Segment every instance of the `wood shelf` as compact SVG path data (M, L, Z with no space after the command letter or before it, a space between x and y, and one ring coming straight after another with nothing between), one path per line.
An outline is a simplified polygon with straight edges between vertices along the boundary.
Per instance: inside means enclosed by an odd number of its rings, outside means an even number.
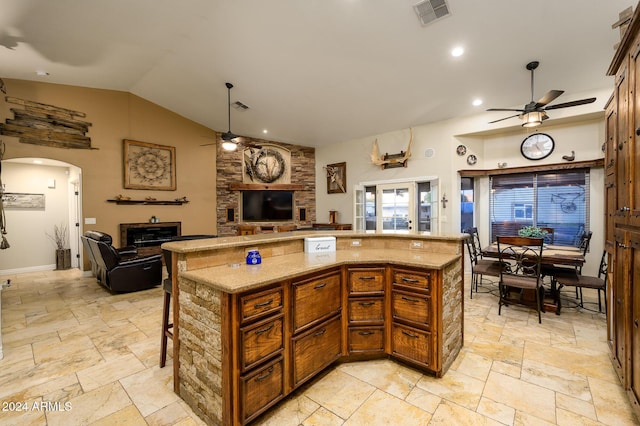
M190 201L164 200L135 200L113 199L108 199L107 202L113 202L120 205L181 205L189 202Z
M237 183L233 183L229 185L229 190L240 190L238 191L247 190L304 190L304 184L253 184Z

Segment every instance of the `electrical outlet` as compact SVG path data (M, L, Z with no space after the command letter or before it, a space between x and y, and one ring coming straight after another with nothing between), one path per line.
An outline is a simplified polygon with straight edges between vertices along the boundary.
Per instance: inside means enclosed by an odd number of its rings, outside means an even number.
M361 240L359 239L351 239L351 246L354 247L360 247L361 245Z
M84 223L87 225L96 224L96 218L85 218Z
M415 249L424 247L423 246L423 242L421 241L415 240L410 242L410 248L415 248Z

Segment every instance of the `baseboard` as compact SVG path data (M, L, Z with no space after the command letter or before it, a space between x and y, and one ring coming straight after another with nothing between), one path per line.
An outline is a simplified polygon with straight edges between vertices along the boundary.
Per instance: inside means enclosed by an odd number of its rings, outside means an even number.
M52 264L50 265L42 265L22 268L10 269L0 270L0 276L7 275L12 275L25 273L36 272L55 270L57 265Z

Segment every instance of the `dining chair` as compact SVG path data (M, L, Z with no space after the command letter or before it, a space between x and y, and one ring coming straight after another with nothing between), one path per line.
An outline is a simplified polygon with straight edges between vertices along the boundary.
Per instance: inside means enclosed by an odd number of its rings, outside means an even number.
M528 305L525 294L527 289L535 293L535 300L539 323L541 323L541 314L543 310L544 290L541 274L541 266L544 238L537 238L514 236L497 236L497 242L501 269L499 283L499 316L502 306L512 303L519 303Z
M582 266L571 267L554 265L542 265L542 276L544 277L549 276L552 281L554 286L557 286L557 281L556 276L559 275L569 276L577 274L580 275L581 273ZM592 231L585 231L581 236L578 243L578 247L582 255L585 257L588 251L593 233ZM579 298L578 288L576 286L576 299Z
M472 273L472 278L470 294L470 298L473 298L474 287L477 294L478 291L478 285L481 284L483 276L487 276L500 277L500 272L501 264L499 260L488 260L482 258L482 253L477 227L466 228L464 232L470 235L465 241L468 250L471 263Z
M554 244L554 228L548 227L541 227L540 229L547 232L545 236L544 237L544 243L547 244Z
M597 277L591 276L586 276L579 273L577 269L565 271L567 272L556 273L555 279L559 286L574 286L579 294L579 307L584 308L583 294L582 292L583 288L587 288L596 289L598 292L598 302L599 312L602 312L601 291L604 295L605 313L607 304L606 299L607 269L608 269L607 260L607 254L605 250L603 252L600 263Z

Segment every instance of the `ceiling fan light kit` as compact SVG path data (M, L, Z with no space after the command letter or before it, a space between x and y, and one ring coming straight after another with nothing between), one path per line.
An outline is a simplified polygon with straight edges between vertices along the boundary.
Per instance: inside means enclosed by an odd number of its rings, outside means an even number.
M486 111L507 111L516 112L516 114L489 122L490 124L516 117L518 117L523 120L522 127L534 127L540 125L545 120L549 118L545 111L556 109L577 106L587 104L594 102L596 98L590 98L573 101L546 106L565 92L561 90L551 90L536 102L533 97L534 95L534 71L539 65L539 61L533 61L526 64L526 69L531 72L531 101L525 105L522 109L498 108L491 108Z

